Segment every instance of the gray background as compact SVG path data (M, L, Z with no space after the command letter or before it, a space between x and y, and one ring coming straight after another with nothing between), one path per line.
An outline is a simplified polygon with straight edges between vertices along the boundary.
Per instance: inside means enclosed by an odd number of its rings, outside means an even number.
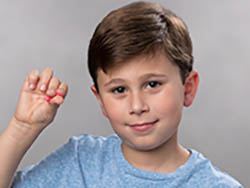
M40 1L28 0L0 0L0 61L1 65L0 74L0 133L6 128L15 110L21 85L27 73L33 69L41 70L48 66L52 67L59 78L69 84L70 90L65 104L61 107L53 124L46 129L28 152L21 164L20 168L38 161L67 141L69 137L83 133L88 133L107 136L113 133L107 121L102 115L96 100L90 91L91 80L88 74L86 65L88 44L97 23L111 10L133 1L107 0L103 1L63 0L44 0ZM192 107L185 110L180 129L180 141L184 146L194 148L205 154L215 165L224 170L236 178L246 187L250 187L250 155L249 138L250 128L249 101L250 87L249 82L250 60L250 1L246 0L194 1L196 0L182 1L170 0L168 1L157 1L182 17L188 25L194 45L195 69L199 71L201 79L197 97Z

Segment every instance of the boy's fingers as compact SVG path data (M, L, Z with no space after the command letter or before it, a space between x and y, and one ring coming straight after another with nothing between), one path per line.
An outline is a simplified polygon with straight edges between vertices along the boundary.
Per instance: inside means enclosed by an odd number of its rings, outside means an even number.
M52 104L60 105L61 104L64 102L64 98L66 97L68 90L68 86L67 84L63 82L64 83L61 83L59 87L56 91L56 94L53 96L48 96L50 95L45 96L46 101Z
M49 83L47 92L45 93L49 96L52 97L56 95L56 91L60 84L60 80L59 79L54 77L54 78L51 79Z
M39 74L38 70L33 70L27 75L26 80L24 86L23 90L24 89L30 89L32 90L36 88L37 83L39 79Z
M60 105L64 102L64 98L61 96L56 96L52 98L49 102L52 104Z
M56 92L59 96L65 97L67 95L68 89L68 85L66 83L62 82Z
M41 73L40 78L37 89L41 91L42 92L46 92L46 91L48 87L49 82L53 75L53 70L51 68L47 67L48 68L44 69L45 70Z

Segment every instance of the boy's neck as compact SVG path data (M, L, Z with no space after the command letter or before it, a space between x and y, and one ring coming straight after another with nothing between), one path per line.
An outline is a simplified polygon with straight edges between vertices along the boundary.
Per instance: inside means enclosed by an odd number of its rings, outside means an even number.
M168 142L156 149L148 151L139 151L122 144L122 148L123 154L125 158L129 163L135 167L140 169L145 170L161 173L168 173L173 172L187 161L190 155L190 153L178 143L177 138L177 132Z

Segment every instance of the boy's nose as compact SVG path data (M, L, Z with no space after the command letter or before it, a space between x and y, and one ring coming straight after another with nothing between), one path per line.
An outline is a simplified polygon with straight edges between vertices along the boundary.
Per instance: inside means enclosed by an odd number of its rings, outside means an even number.
M134 114L139 115L145 112L148 112L149 111L149 107L146 102L147 102L144 98L140 93L135 93L130 96L130 101L129 114Z

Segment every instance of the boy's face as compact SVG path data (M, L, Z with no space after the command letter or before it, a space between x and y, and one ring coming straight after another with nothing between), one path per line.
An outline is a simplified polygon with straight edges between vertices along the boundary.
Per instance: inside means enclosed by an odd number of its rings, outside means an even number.
M109 120L113 129L120 137L123 141L123 147L128 147L133 149L146 151L157 148L168 142L176 133L181 118L183 106L187 106L191 104L195 94L198 83L198 76L196 72L191 73L185 85L183 85L180 75L178 67L173 65L163 54L158 54L153 57L146 58L143 55L125 62L120 66L108 70L107 75L101 70L98 71L98 77L97 81L99 88L99 94L92 85L92 90L95 94L101 106L103 113Z

